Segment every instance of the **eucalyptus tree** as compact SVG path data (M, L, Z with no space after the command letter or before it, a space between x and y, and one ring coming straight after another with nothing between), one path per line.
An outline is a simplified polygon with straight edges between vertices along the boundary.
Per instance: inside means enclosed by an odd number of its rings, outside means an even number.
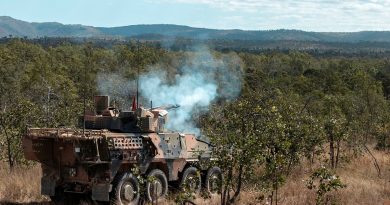
M214 155L218 159L216 163L221 167L224 172L224 179L222 197L223 204L233 203L238 198L244 182L255 184L265 190L271 189L271 198L277 205L278 193L278 187L282 185L291 168L299 162L299 159L314 148L308 146L305 142L321 135L321 130L318 122L314 117L309 115L293 95L283 94L279 89L262 93L256 93L252 95L243 95L239 100L222 105L214 106L211 113L203 119L203 132L211 139L212 143L216 145ZM307 143L311 146L318 146L320 145Z

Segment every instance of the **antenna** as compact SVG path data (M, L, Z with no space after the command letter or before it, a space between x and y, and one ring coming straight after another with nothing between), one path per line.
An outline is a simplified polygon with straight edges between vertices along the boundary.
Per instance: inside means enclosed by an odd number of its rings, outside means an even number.
M139 76L140 68L139 49L139 40L137 40L137 56L136 54L137 58L137 77L136 94L137 108L139 108Z
M87 72L87 65L89 65L89 53L87 49L88 49L88 45L86 49L85 48L86 59L87 57L86 62L84 68L84 77L83 75L84 79L83 92L83 136L85 136L85 128L86 122L85 118L86 112L86 89L87 83L86 85L87 76L86 78Z

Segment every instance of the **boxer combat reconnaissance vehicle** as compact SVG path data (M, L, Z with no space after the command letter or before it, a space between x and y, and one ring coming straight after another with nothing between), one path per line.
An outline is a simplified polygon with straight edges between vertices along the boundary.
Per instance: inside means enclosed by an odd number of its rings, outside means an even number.
M65 204L78 196L88 197L96 203L108 204L138 204L142 196L152 202L167 195L169 185L187 188L191 191L198 192L202 187L211 193L219 192L222 178L221 170L217 167L210 166L211 157L213 147L209 142L198 139L194 134L185 134L177 132L168 131L165 126L168 119L168 111L179 107L174 105L151 108L139 107L133 104L131 111L122 111L110 106L109 96L94 96L95 110L81 117L81 129L59 128L29 128L23 139L23 148L26 159L37 161L42 165L41 194L50 196L56 204ZM144 184L140 186L140 177L146 179Z

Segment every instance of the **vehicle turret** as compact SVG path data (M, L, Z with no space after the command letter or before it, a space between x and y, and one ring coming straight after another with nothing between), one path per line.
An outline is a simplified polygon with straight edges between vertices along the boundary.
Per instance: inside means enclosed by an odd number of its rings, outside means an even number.
M85 122L85 129L106 129L111 131L124 132L145 132L156 133L165 132L165 125L168 119L168 110L174 109L180 107L177 105L169 105L152 108L137 107L133 105L133 109L129 111L121 110L118 109L114 106L109 106L109 96L95 96L94 99L95 111L86 113L83 119Z

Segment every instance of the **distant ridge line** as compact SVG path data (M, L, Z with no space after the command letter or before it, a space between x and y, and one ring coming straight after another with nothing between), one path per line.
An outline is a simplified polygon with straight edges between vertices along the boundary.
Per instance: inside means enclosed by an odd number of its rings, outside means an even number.
M40 23L23 21L7 16L0 16L0 37L5 37L9 36L33 38L48 37L132 37L153 39L160 40L166 38L176 38L178 37L192 39L196 39L237 40L268 41L290 40L297 41L339 42L390 42L390 31L371 31L349 32L313 32L309 31L281 29L277 30L251 30L229 29L220 29L198 28L184 25L166 24L144 24L113 27L96 27L78 24L63 24L55 22L48 22Z

